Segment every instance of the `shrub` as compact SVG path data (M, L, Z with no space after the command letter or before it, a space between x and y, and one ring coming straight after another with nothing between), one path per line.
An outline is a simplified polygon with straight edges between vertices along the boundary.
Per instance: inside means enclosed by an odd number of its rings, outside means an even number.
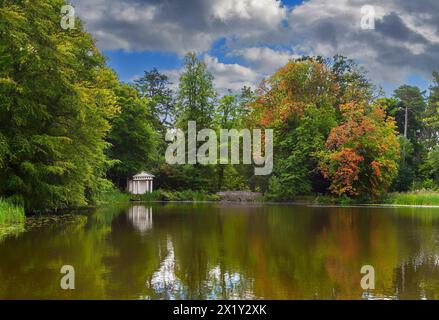
M19 222L23 222L25 218L25 214L23 206L20 206L15 204L10 201L0 198L0 224L12 223Z

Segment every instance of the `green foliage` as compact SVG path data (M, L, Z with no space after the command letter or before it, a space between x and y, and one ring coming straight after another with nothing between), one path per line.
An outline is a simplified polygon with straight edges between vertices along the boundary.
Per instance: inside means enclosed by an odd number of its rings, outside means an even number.
M146 193L138 197L138 200L145 201L192 201L196 202L203 201L218 201L219 197L213 194L211 194L201 191L186 190L182 191L168 191L159 189L154 191L150 193Z
M363 100L370 96L369 90L370 86L363 82L363 75L353 75L357 72L353 65L349 66L340 59L333 61L334 72L329 62L323 62L316 59L306 57L297 61L291 61L275 73L259 90L256 100L252 105L252 116L257 125L275 129L274 151L275 157L273 174L269 182L268 198L276 200L285 200L301 195L327 188L323 179L317 169L319 158L319 154L325 147L325 142L331 129L337 125L339 103L354 96L361 96ZM357 80L348 84L350 78Z
M145 72L143 77L134 81L136 90L142 98L148 98L150 101L150 110L153 120L154 127L158 129L163 133L166 127L171 127L175 116L175 104L173 92L169 87L171 85L167 76L161 73L155 68Z
M437 145L428 153L428 157L425 166L427 169L428 176L436 183L436 186L439 186L439 146Z
M428 102L427 109L423 121L425 125L424 132L424 138L427 148L433 147L439 143L439 137L438 133L439 129L439 73L435 71L433 74L433 83L430 87L430 93L428 98Z
M2 67L0 71L0 178L2 182L0 186L0 194L4 196L21 195L28 210L61 208L86 204L104 182L106 159L103 151L107 146L104 137L110 128L109 120L117 114L118 109L112 88L117 82L115 75L105 67L103 58L97 50L91 37L83 31L81 23L77 21L75 30L66 31L60 28L59 9L66 3L62 0L34 1L14 1L2 1L0 9L0 54Z
M66 2L62 0L31 1L19 0L3 0L0 7L0 197L29 211L51 210L92 204L127 202L130 196L114 190L113 184L121 189L125 187L127 178L142 170L150 171L156 175L156 186L168 191L158 191L144 196L144 200L202 201L216 198L210 194L220 190L255 190L265 192L268 199L285 200L308 194L335 192L342 197L339 201L349 202L345 195L376 195L386 190L398 165L400 169L393 188L400 191L419 186L437 186L439 182L439 152L437 147L439 122L439 75L434 73L435 80L428 101L418 87L402 86L396 90L392 99L377 100L386 110L387 116L395 117L399 132L403 133L405 125L405 110L409 110L407 139L401 139L402 158L398 161L393 125L380 112L373 117L376 90L367 78L366 73L351 60L341 56L330 59L304 57L296 61L291 61L262 83L256 94L247 86L239 93L229 92L219 98L213 87L213 76L194 53L187 53L176 93L172 91L168 77L155 69L148 71L132 86L120 83L113 71L106 67L104 58L98 51L91 36L84 31L81 21L77 20L75 30L63 30L60 26L59 10ZM215 129L274 128L275 161L273 176L255 177L250 165L167 165L163 158L167 143L163 140L166 130L173 127L182 129L186 134L188 121L196 121L198 129ZM357 120L346 120L343 109L347 105L367 106ZM346 175L346 170L358 168L358 175ZM6 211L14 219L14 208ZM353 126L362 133L352 131Z
M341 106L342 120L340 125L332 129L326 143L327 149L320 153L321 160L320 168L324 176L332 182L328 190L339 196L345 195L350 196L364 196L375 197L387 191L397 173L399 156L399 144L396 133L394 121L385 115L384 108L380 103L370 105L366 104L357 104L353 102Z
M213 77L208 71L205 64L197 58L194 53L188 53L185 58L184 65L184 70L180 77L179 88L177 94L177 111L175 123L176 127L186 133L186 142L187 140L187 129L189 121L196 121L196 125L198 130L207 128L214 129L216 93L213 88ZM216 177L214 165L187 164L185 165L174 165L162 164L159 169L156 175L160 182L159 186L163 188L170 188L176 190L190 189L214 191L217 187L217 181L211 177Z
M95 204L99 206L101 205L105 205L112 204L110 205L119 204L127 204L129 201L131 197L132 196L128 194L120 191L119 189L115 188L110 188L110 189L103 191L99 192L95 198L94 197Z
M398 137L399 141L401 153L401 157L399 161L398 173L393 183L391 188L392 190L402 192L409 191L413 185L415 181L416 175L416 168L412 162L413 158L413 145L410 140L405 138L401 135Z
M139 98L135 90L131 87L124 84L116 86L115 91L121 111L119 115L111 121L112 128L107 138L111 146L108 150L108 156L115 161L108 172L108 176L118 187L122 188L126 187L126 179L143 170L149 171L153 161L157 156L157 151L158 137L155 130L151 124L151 117L149 112L150 100L147 98Z
M388 195L387 200L388 203L400 205L439 205L439 193L430 191L421 190L407 193L393 193Z
M23 222L25 218L24 209L22 206L19 206L1 198L0 199L0 224L6 224L19 222Z
M185 58L184 65L184 71L180 77L178 94L177 95L177 118L176 122L178 127L186 131L188 121L196 121L199 128L211 128L214 117L215 111L214 103L216 98L216 93L213 88L213 76L207 69L205 64L196 57L195 53L188 53Z
M398 103L388 110L395 118L400 134L404 134L405 114L405 109L407 108L408 119L407 120L408 127L407 134L407 138L413 140L419 139L422 133L423 125L422 121L426 108L426 104L424 96L425 92L421 92L419 88L414 86L404 85L397 88L394 92L394 97Z
M311 105L305 110L305 114L300 120L294 130L284 135L276 135L274 140L279 152L275 153L279 160L275 163L274 174L270 181L268 193L269 198L275 200L283 200L290 199L298 195L310 194L313 190L313 184L314 180L320 178L316 175L314 170L317 166L318 159L315 155L324 148L325 140L330 128L334 126L335 122L335 115L332 109L319 109ZM281 157L285 154L285 158Z

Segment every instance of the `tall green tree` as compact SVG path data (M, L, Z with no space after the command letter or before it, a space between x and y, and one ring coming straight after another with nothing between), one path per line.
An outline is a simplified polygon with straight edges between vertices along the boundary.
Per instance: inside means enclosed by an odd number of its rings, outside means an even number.
M435 183L436 187L439 186L439 110L439 73L435 71L433 74L433 84L430 86L429 91L428 104L424 119L425 127L424 143L428 151L427 161L423 165L423 172L427 181L430 179Z
M213 123L215 113L216 93L213 87L213 75L207 69L205 63L199 60L194 53L188 53L185 58L183 72L180 77L179 86L177 97L177 126L186 130L188 121L196 121L199 128L211 128Z
M400 137L401 149L401 155L398 175L394 182L393 188L397 191L408 191L417 180L422 180L421 175L421 166L425 161L427 156L427 152L424 140L426 127L424 120L427 105L425 97L425 93L415 86L403 85L394 90L393 99L387 99L387 106L386 113L395 118Z
M205 63L199 60L194 53L189 53L185 56L183 70L179 80L179 85L177 93L176 116L176 127L180 129L185 133L186 143L188 140L188 121L196 121L197 130L210 128L214 130L214 123L216 103L216 93L213 87L213 76L207 69ZM170 165L166 164L162 165L160 169L162 180L166 180L166 186L171 185L175 188L215 191L217 185L215 177L215 165L203 165L196 163L197 164L175 165ZM188 147L185 152L188 153Z
M135 89L128 85L124 84L120 84L115 88L118 104L121 110L119 115L113 119L111 123L112 127L106 140L112 145L108 149L108 157L114 161L108 172L108 176L118 187L123 188L126 186L126 179L143 170L150 170L153 166L154 161L157 157L156 151L157 142L159 138L151 120L150 108L152 103L149 98L140 98Z
M81 22L77 19L73 30L63 30L60 25L60 8L67 3L63 0L30 1L22 0L3 0L0 6L0 178L0 196L21 198L28 210L63 208L88 203L104 182L105 168L107 160L104 153L107 144L104 139L110 128L109 120L119 112L117 101L112 89L117 82L115 74L105 67L104 59L97 49L91 36L84 32Z
M155 126L162 131L172 126L175 116L175 102L173 90L170 87L171 84L167 75L161 73L154 67L152 70L144 72L144 76L134 81L136 90L137 90L141 98L148 98L150 101L150 112L152 115L155 122Z
M425 92L422 92L417 86L402 85L394 91L394 97L398 102L398 104L394 110L390 110L392 111L398 126L398 131L406 138L412 141L416 141L421 138L423 131L423 122L422 120L425 114L426 109Z
M218 146L221 147L220 134L220 129L233 129L240 130L247 127L245 121L249 111L248 105L252 98L252 90L248 87L243 87L239 94L235 94L230 90L220 98L216 110L215 123L217 127ZM246 181L249 177L246 175L249 170L253 170L252 165L234 164L219 164L216 167L217 175L218 190L237 190L248 189L248 181ZM240 155L243 155L243 144L240 142ZM220 154L218 149L218 155Z
M435 71L433 74L433 84L430 86L429 91L428 104L426 112L424 121L426 126L426 132L425 137L427 148L431 149L433 147L439 144L439 73Z

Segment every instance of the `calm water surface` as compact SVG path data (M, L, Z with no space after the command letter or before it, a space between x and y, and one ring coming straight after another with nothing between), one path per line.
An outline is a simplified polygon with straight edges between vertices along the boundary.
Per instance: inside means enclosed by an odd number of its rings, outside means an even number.
M170 203L98 209L77 222L50 224L31 229L18 235L0 240L0 298L53 299L251 299L362 299L366 298L417 299L439 299L439 209L427 208L365 208L315 207L288 205L190 204ZM73 265L76 273L76 289L68 291L60 289L60 268L64 265ZM365 293L360 286L360 270L362 265L372 265L375 269L375 290Z

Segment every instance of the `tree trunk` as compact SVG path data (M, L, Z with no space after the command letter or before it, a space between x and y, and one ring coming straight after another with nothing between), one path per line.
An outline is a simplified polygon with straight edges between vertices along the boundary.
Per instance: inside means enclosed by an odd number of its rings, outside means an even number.
M405 110L405 115L404 130L404 136L407 140L408 122L408 108L406 105Z

